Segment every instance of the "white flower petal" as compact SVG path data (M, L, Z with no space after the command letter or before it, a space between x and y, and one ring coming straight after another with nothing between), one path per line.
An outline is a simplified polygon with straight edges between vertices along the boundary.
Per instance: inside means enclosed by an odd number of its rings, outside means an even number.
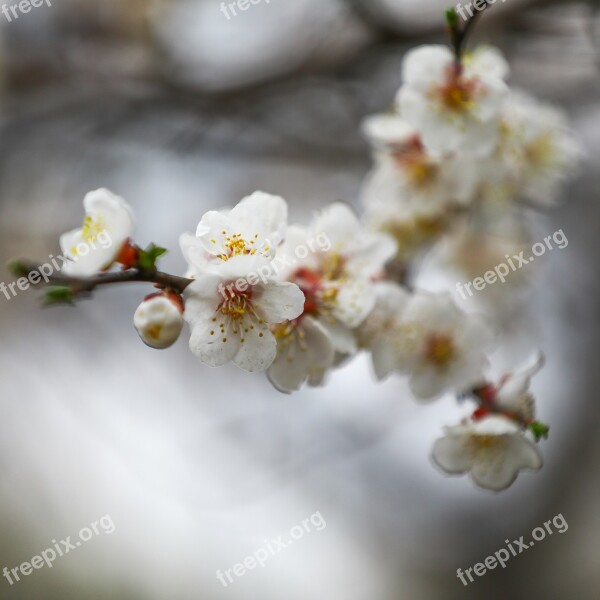
M409 143L418 135L417 131L405 120L396 114L379 114L368 117L362 124L362 129L364 134L372 144L382 147L400 147Z
M465 437L461 436L448 435L448 436L438 439L434 444L432 452L432 458L435 464L444 471L449 474L461 474L470 470L472 463L468 450Z
M340 322L334 321L328 318L320 318L318 320L321 325L327 332L332 342L335 351L343 355L350 355L356 353L357 349L357 341L352 330Z
M374 308L376 300L376 293L372 284L368 281L364 279L352 279L339 286L336 301L336 303L333 308L333 317L349 328L356 328L363 322Z
M238 351L233 360L236 365L247 372L262 372L267 370L271 365L276 357L277 345L275 338L268 328L261 328L256 327L244 334L244 342L238 344Z
M356 236L360 234L360 223L356 215L350 207L340 202L337 202L330 205L320 213L314 222L311 228L311 232L314 238L320 234L326 234L331 244L333 252L338 252L351 240Z
M223 255L227 254L226 237L231 234L230 227L230 221L226 213L219 211L210 211L204 214L197 228L196 235L200 243L207 252L214 256Z
M204 313L204 316L197 316L191 324L192 331L189 344L191 352L204 363L212 367L222 366L234 359L240 347L240 342L239 337L233 333L229 325L222 334L216 326L212 319L212 313Z
M502 54L497 48L490 46L480 46L471 53L467 53L464 61L466 74L468 77L477 76L486 76L504 80L510 73L510 66Z
M432 84L443 79L447 73L447 69L451 67L454 61L452 53L448 47L443 45L423 45L410 50L405 56L402 69L402 79L404 85L408 85L422 91L428 90Z
M261 241L270 244L273 252L283 239L287 224L287 204L283 198L258 191L244 199L229 213L229 218L235 233L241 233L244 238L251 240L256 234Z
M304 309L305 295L295 283L289 283L269 282L268 284L260 285L253 288L253 304L257 312L266 322L275 324L294 319L301 315Z
M284 340L279 341L277 357L268 371L269 380L280 392L289 393L299 390L315 370L326 370L332 366L335 355L334 349L329 336L325 329L311 317L303 317L298 326L302 336L302 345L295 336L294 341Z

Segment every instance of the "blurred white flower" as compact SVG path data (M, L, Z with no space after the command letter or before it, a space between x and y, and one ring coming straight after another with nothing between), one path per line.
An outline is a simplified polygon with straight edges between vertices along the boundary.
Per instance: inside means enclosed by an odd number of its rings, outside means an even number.
M396 260L405 263L431 248L450 228L455 219L456 213L447 209L436 214L420 214L415 211L414 205L407 202L390 201L384 202L376 201L372 198L367 205L363 218L364 226L369 230L390 235L397 244Z
M60 244L63 255L71 260L62 267L63 274L75 277L83 277L92 276L110 267L117 259L123 247L133 234L134 224L133 210L121 197L115 195L107 189L98 189L87 194L83 202L86 215L82 227L64 234L60 237Z
M512 92L506 106L502 124L501 156L509 168L515 182L515 187L520 197L545 205L556 202L562 184L575 170L581 159L582 151L562 111L542 103L521 92Z
M183 304L180 298L168 293L157 293L145 299L139 306L134 315L134 325L143 342L150 347L157 349L165 349L171 346L177 341L183 327L184 320L182 315L183 311Z
M481 380L483 372L489 363L486 354L493 342L493 334L489 326L477 315L464 313L457 307L448 293L436 294L418 292L413 295L402 312L401 319L402 330L409 333L405 343L399 344L394 357L397 370L409 374L411 391L420 399L431 400L448 391L459 392L466 391Z
M429 215L438 213L450 206L468 204L472 198L476 179L472 160L467 160L457 154L442 154L425 149L417 132L398 116L388 115L379 115L369 118L365 124L364 129L377 151L375 155L375 167L365 183L362 199L365 205L396 204L407 203L415 214Z
M459 150L465 154L481 156L491 153L497 144L499 133L499 119L509 90L502 78L508 73L500 53L490 51L475 53L461 65L457 64L450 48L440 45L424 45L411 50L404 59L402 78L403 84L397 96L397 101L401 114L420 134L426 149L443 152Z
M433 447L432 458L435 464L445 472L454 475L470 472L473 481L480 487L495 491L506 489L515 481L521 469L540 469L542 465L542 458L536 446L522 432L518 425L509 419L501 416L491 416L472 424L468 423L446 428L446 436L436 441Z

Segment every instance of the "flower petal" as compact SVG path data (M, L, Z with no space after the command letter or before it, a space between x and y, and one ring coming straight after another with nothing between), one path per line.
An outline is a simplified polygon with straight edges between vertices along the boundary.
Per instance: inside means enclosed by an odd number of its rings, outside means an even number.
M274 336L267 327L262 328L256 327L244 334L244 342L238 344L238 350L233 360L236 365L247 372L262 372L267 370L271 365L276 357L277 349L277 344Z
M329 336L326 331L317 321L310 317L304 317L298 327L302 337L302 345L297 339L291 340L283 339L279 341L277 357L268 371L269 380L280 392L289 393L299 390L315 371L321 369L328 369L333 363L335 352Z
M256 311L267 323L275 324L294 319L301 315L304 309L305 295L296 284L285 282L269 282L269 283L256 286L253 289L253 296L252 300Z
M464 436L449 435L437 440L434 444L431 457L434 463L445 472L449 474L461 474L470 470L471 466L471 460L468 451L466 440Z

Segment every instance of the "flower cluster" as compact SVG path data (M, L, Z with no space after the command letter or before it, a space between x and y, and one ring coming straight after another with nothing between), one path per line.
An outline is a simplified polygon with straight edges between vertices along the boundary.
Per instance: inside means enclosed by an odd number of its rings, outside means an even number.
M500 238L521 199L542 204L555 201L560 184L576 164L580 153L561 113L507 87L508 65L498 51L487 47L462 56L443 46L422 46L407 54L394 112L367 118L363 128L374 149L375 167L363 187L364 215L360 219L348 205L336 203L324 208L308 225L288 224L288 203L281 197L257 191L230 209L204 213L194 233L181 236L181 249L188 265L185 278L158 272L156 262L166 250L153 245L144 250L132 242L134 215L127 202L105 189L89 193L84 200L86 216L82 227L61 237L63 252L70 259L50 298L67 301L102 284L123 281L151 281L159 290L145 299L134 315L134 324L144 344L162 350L176 343L186 322L190 327L189 349L204 364L215 368L231 363L248 372L264 372L275 388L289 394L305 386L323 386L329 373L361 352L369 354L377 381L397 374L407 377L415 398L431 402L450 392L474 403L473 413L434 444L433 462L449 475L470 472L476 485L495 491L510 486L521 469L539 469L543 463L534 441L547 436L548 427L535 420L534 400L529 390L532 376L542 367L542 357L493 383L485 377L495 336L489 319L461 310L449 293L433 293L411 288L404 277L414 269L416 256L452 231L460 231L452 255L472 261L473 241L494 233L500 239L490 251L511 247ZM114 241L110 247L94 247L82 261L77 255L78 243L91 242L105 233ZM461 215L475 216L462 222L454 227ZM485 224L485 235L475 228Z
M452 262L466 272L529 238L519 210L526 202L544 206L556 202L561 184L575 169L581 153L563 113L507 86L509 67L499 51L488 46L459 56L446 46L421 46L406 54L402 71L402 83L392 112L367 118L362 129L373 148L375 165L364 186L365 225L373 231L390 233L398 243L395 272L410 270L418 256L443 239L446 265ZM449 296L419 292L410 294L388 282L380 282L376 307L360 328L360 342L371 352L375 373L380 380L394 370L408 374L411 388L417 398L431 399L450 389L477 402L471 418L452 428L434 446L433 461L448 474L471 472L476 485L495 490L510 486L520 469L539 469L542 463L539 453L526 435L528 431L536 441L547 435L548 427L534 420L534 400L529 391L531 376L541 368L541 358L517 373L505 376L497 386L485 381L486 353L492 340L490 330L480 318L460 312Z
M540 103L523 92L510 89L506 82L510 68L498 49L483 47L464 55L459 63L449 47L438 45L420 46L409 52L404 60L401 86L392 112L371 117L364 124L363 131L373 147L375 166L365 184L363 192L367 223L371 228L392 233L399 242L399 260L407 261L439 240L457 218L468 210L471 216L470 225L494 234L493 225L501 211L504 221L511 215L518 230L519 218L513 210L525 202L548 205L556 201L562 182L573 172L581 153L564 115L557 109Z

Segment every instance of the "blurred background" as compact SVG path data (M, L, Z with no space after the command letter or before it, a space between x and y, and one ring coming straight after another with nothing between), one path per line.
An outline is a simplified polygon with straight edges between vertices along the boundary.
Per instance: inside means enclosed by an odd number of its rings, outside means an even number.
M152 351L141 344L132 326L132 314L149 288L138 286L106 289L74 308L39 309L39 292L23 292L9 301L0 296L0 566L12 568L108 514L116 527L12 586L0 578L0 598L45 600L116 599L412 600L530 598L597 600L600 583L600 419L598 351L600 289L597 278L600 151L600 24L593 4L507 1L488 8L473 39L500 45L513 65L512 83L566 109L588 156L580 177L565 191L565 204L550 212L526 214L538 240L562 227L570 242L568 248L547 254L528 292L503 320L502 350L493 357L496 375L514 366L535 347L543 347L549 364L534 384L541 420L551 423L551 438L541 446L547 466L538 474L523 473L512 488L498 496L475 488L467 478L445 478L429 462L430 447L443 428L469 412L449 397L429 406L418 406L399 377L377 386L363 357L334 373L327 387L287 396L276 393L264 377L247 375L232 367L211 371L188 352L186 336L169 352ZM340 198L357 206L361 184L372 162L359 128L363 117L388 107L400 83L400 66L405 51L415 44L445 41L442 0L265 0L228 19L219 0L53 0L9 22L0 13L0 263L20 255L42 260L58 251L58 236L81 223L81 201L86 191L105 186L129 200L138 214L138 243L156 242L171 249L164 268L181 274L186 266L177 246L180 233L193 230L205 210L233 204L256 188L284 196L290 203L292 221L306 220L315 209ZM561 512L569 526L465 588L456 577L456 568L466 569ZM225 588L215 577L318 511L327 524ZM422 286L437 285L424 274ZM2 269L0 281L14 280Z

